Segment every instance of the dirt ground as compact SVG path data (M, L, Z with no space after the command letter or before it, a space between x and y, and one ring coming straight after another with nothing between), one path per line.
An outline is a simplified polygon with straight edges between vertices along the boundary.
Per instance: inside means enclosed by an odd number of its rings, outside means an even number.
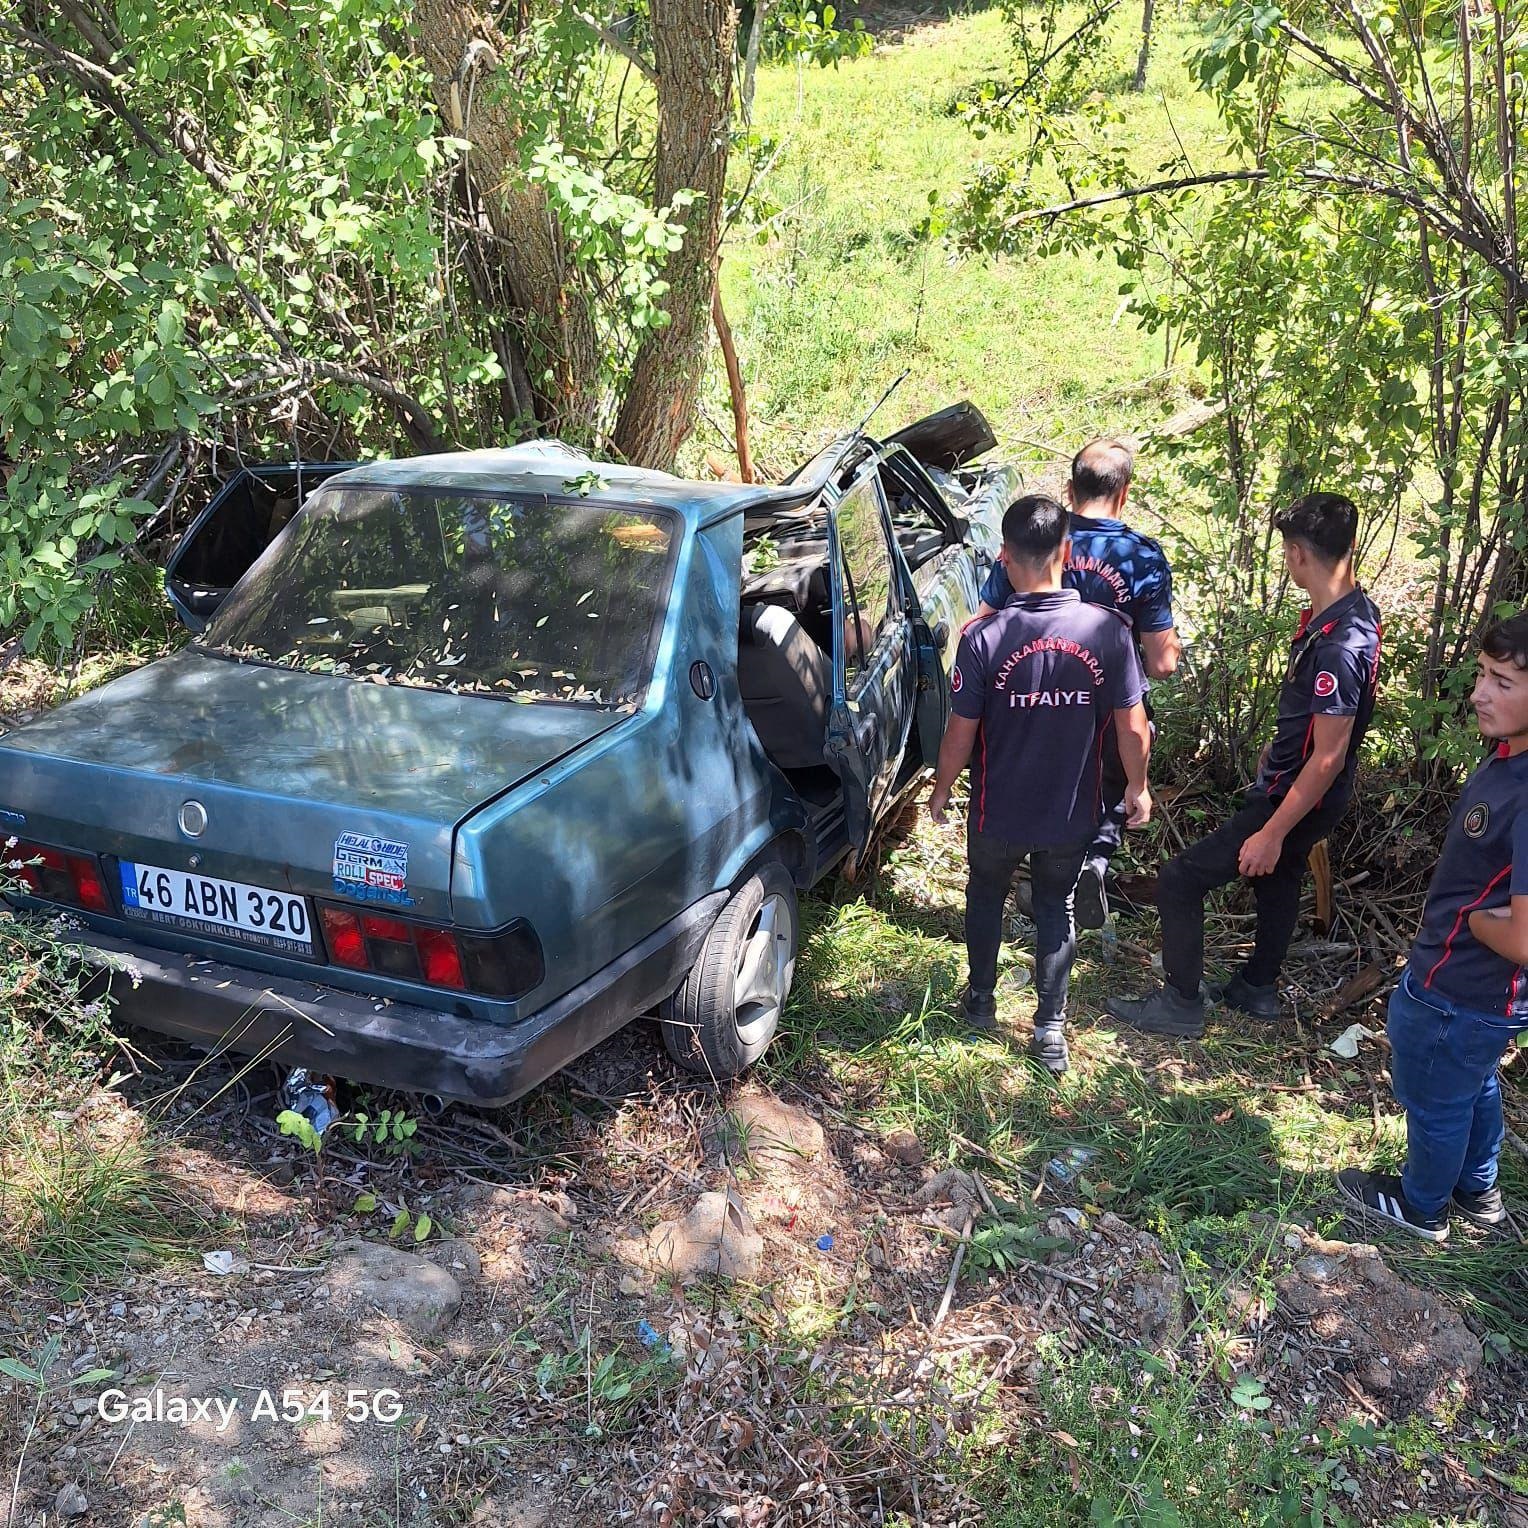
M681 1522L981 1522L949 1453L976 1439L989 1451L1035 1424L1041 1351L1149 1350L1170 1366L1200 1362L1207 1337L1185 1268L1151 1233L1076 1204L1061 1167L1028 1190L1045 1237L1009 1268L956 1278L974 1227L1012 1216L979 1175L926 1163L911 1131L876 1139L850 1127L830 1088L790 1087L782 1099L751 1083L720 1098L674 1075L648 1027L636 1024L517 1110L423 1121L415 1157L361 1156L333 1137L319 1164L274 1130L274 1075L205 1065L169 1047L147 1050L143 1075L95 1101L70 1129L129 1132L158 1099L158 1161L199 1208L206 1261L140 1270L67 1304L29 1287L0 1294L0 1351L28 1351L56 1336L59 1350L35 1419L32 1394L14 1386L0 1415L0 1459L17 1478L13 1524L339 1524ZM1513 1431L1523 1425L1523 1395L1446 1304L1395 1279L1373 1252L1268 1223L1282 1277L1277 1290L1239 1289L1215 1339L1269 1375L1268 1417L1395 1418L1469 1393ZM158 1407L151 1418L101 1416L106 1392ZM398 1211L431 1218L425 1241L387 1236ZM1439 1510L1479 1499L1479 1481L1439 1485Z

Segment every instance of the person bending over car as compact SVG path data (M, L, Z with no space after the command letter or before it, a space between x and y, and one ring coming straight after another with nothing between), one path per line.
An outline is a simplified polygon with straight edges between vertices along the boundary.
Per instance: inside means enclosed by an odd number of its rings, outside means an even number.
M978 1029L994 1025L997 963L1005 904L1017 867L1028 858L1033 892L1037 1006L1029 1054L1054 1073L1067 1070L1066 1003L1075 947L1073 904L1078 871L1097 830L1102 771L1101 744L1106 728L1115 731L1126 780L1123 796L1127 823L1145 824L1151 809L1147 781L1150 733L1143 703L1145 682L1125 617L1083 601L1077 590L1062 587L1069 542L1066 511L1051 497L1028 494L1010 505L1002 524L1005 559L1015 592L1000 612L972 621L962 635L951 677L951 713L939 754L930 812L942 824L954 782L969 761L971 769L965 930L970 974L962 1005L966 1021Z
M1296 499L1273 523L1283 537L1288 576L1311 598L1295 633L1279 699L1273 740L1263 750L1254 786L1239 809L1226 823L1167 863L1159 874L1157 898L1162 930L1164 984L1141 999L1111 998L1107 1011L1144 1032L1195 1038L1204 1031L1203 958L1205 897L1209 891L1244 875L1254 887L1257 917L1252 955L1235 977L1209 994L1213 999L1260 1020L1279 1017L1277 979L1298 918L1301 885L1309 851L1330 833L1347 808L1359 751L1374 709L1382 626L1378 608L1355 582L1353 562L1358 512L1345 496L1318 492Z
M1520 613L1490 627L1484 634L1472 699L1480 732L1496 745L1464 787L1450 821L1404 974L1388 1005L1392 1090L1406 1112L1407 1156L1400 1176L1348 1168L1337 1174L1340 1191L1360 1212L1437 1243L1447 1239L1451 1209L1479 1228L1492 1229L1507 1218L1496 1175L1505 1134L1498 1064L1528 1019L1528 814L1528 614Z
M1122 518L1132 481L1134 460L1132 449L1118 440L1101 438L1088 442L1073 459L1065 494L1070 507L1071 552L1062 578L1065 586L1077 589L1083 601L1116 611L1128 620L1148 679L1163 680L1175 673L1181 654L1172 607L1170 567L1160 544L1126 524ZM1120 846L1125 819L1125 775L1113 731L1105 728L1101 817L1079 874L1075 910L1078 928L1102 928L1108 916L1106 877L1111 858ZM982 589L978 615L991 614L1005 604L1014 590L1003 560L994 566Z

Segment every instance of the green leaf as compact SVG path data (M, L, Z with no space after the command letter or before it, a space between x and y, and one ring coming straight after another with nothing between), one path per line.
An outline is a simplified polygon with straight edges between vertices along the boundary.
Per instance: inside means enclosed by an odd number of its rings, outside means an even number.
M43 1382L43 1374L30 1368L11 1358L0 1358L0 1373L22 1384L37 1386Z
M357 1196L352 1208L352 1213L365 1214L373 1212L377 1207L378 1201L375 1195L369 1192L363 1192Z
M429 1236L433 1223L431 1217L427 1214L421 1214L414 1226L414 1239L416 1243L422 1242Z

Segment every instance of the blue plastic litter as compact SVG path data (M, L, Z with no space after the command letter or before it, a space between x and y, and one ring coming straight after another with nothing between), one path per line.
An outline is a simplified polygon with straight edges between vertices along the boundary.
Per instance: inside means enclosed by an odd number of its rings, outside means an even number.
M638 1338L647 1346L656 1348L662 1341L660 1334L647 1320L643 1319L638 1324Z
M835 1240L832 1234L824 1234L817 1239L816 1244L817 1249L825 1252L833 1249Z

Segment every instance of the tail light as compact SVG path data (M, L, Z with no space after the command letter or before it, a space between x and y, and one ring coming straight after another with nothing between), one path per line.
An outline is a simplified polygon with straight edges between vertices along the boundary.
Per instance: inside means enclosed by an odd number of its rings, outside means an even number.
M4 854L4 871L15 875L28 894L39 899L78 907L95 912L110 913L112 908L95 856L17 840Z
M431 986L498 997L518 997L538 986L544 977L544 961L539 941L529 924L520 919L496 934L465 933L397 917L330 905L320 905L320 919L331 962L352 969L369 971Z

